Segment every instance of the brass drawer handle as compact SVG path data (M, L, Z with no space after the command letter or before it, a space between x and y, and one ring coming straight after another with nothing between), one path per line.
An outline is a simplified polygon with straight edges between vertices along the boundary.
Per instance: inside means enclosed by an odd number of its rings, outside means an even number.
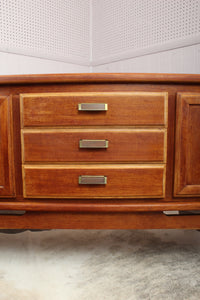
M102 148L100 149L104 148L108 148L108 140L89 140L83 139L79 141L79 148Z
M97 185L103 185L107 184L107 177L105 176L94 176L83 175L79 176L79 184L84 184L88 185L92 184Z
M78 104L78 110L81 111L107 111L108 109L108 105L105 103L82 103Z

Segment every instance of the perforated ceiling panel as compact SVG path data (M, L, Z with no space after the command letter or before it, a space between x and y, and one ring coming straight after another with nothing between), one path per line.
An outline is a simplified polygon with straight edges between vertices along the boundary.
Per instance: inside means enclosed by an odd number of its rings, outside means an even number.
M131 57L150 52L157 50L165 50L170 43L170 48L177 47L180 40L180 46L184 45L183 41L190 37L190 42L188 39L188 44L192 44L192 41L200 42L200 0L100 0L93 0L93 57L94 61L101 63L114 60L114 58L123 58L123 54L129 53ZM145 49L146 53L141 51ZM199 37L195 39L196 35Z
M10 52L19 53L58 60L84 63L89 60L90 42L89 38L90 30L90 21L89 17L90 11L89 9L90 5L90 0L0 0L0 50Z
M116 60L143 55L193 44L200 42L200 0L0 0L0 51L3 51L28 55L69 62L73 62L86 65L91 61L95 64L99 64Z

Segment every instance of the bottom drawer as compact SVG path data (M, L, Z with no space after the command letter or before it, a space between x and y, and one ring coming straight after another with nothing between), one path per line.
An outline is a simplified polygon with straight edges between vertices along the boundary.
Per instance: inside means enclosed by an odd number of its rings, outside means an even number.
M29 198L82 198L152 198L156 197L160 198L164 198L165 174L165 165L159 165L105 165L99 165L44 165L40 166L34 165L27 165L23 166L24 197Z

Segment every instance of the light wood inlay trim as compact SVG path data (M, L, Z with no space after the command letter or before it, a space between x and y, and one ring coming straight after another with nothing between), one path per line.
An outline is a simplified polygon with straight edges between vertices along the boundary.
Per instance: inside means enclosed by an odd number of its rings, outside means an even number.
M137 169L152 168L163 168L164 164L112 164L114 165L108 164L95 164L93 163L92 165L84 164L81 165L81 168L85 168L96 169L98 166L98 169L110 169L112 166L112 169L115 168L117 169L121 167L122 169L122 167L126 169L132 169L133 167ZM43 169L47 169L45 168L54 169L66 169L70 168L76 169L80 169L80 165L73 164L67 163L69 164L61 164L63 165L56 164L48 165L44 164L40 165L24 164L23 166L25 166L31 169L31 168L36 169L34 168Z
M164 165L163 174L163 197L165 197L166 191L166 165Z
M166 101L168 93L166 92L146 92L142 91L126 92L128 91L122 92L115 92L111 91L113 92L61 92L43 93L22 93L19 95L23 98L24 97L28 98L29 97L47 97L64 96L62 97L71 96L98 96L103 97L108 96L106 97L120 96L131 96L135 95L138 96L142 95L147 96L164 96Z
M25 154L24 141L24 132L21 128L20 135L21 133L21 154L22 164L24 164L25 160L25 156L24 158Z
M168 134L168 132L166 128L164 136L164 148L163 146L164 150L163 148L164 153L163 158L164 156L164 162L166 165L167 161L167 144L168 140L167 142Z
M74 126L68 125L62 126L58 125L55 125L51 126L30 126L22 127L21 129L25 131L26 130L69 130L77 129L100 130L104 130L102 129L109 130L121 130L132 129L132 130L136 129L137 130L157 130L168 129L164 127L166 126L164 125L119 125L121 126L115 125L78 125Z
M44 129L40 128L25 128L21 129L22 133L26 132L27 133L46 133L73 132L94 132L94 127L86 128L83 126L78 128L77 127L71 128L65 128L67 127L61 128L54 128L56 127L51 128L47 128L45 127ZM150 128L146 126L147 127L139 128L138 127L132 128L127 128L129 127L121 128L113 128L103 127L95 129L95 131L108 132L108 131L121 132L123 133L124 131L129 132L127 131L142 132L147 132L145 131L152 132L166 132L166 129L162 128Z
M165 99L164 102L165 100L164 111L164 121L165 127L168 127L168 92L164 92L163 94L164 94Z
M22 181L23 195L25 198L26 194L26 183L25 170L24 166L26 165L22 164Z
M20 94L20 124L22 129L24 126L24 115L23 100L23 94Z
M28 162L29 161L25 162L21 165L27 166L31 166L29 165L36 166L44 166L42 165L49 166L56 166L69 165L73 164L74 165L81 165L79 166L88 165L98 165L98 166L103 164L106 165L114 165L118 164L123 165L129 164L140 165L144 164L149 163L153 165L157 165L160 164L164 165L164 163L163 162L153 161L149 162L139 161L136 162L130 161L123 162L125 161L120 161L114 162L116 161L110 162L91 161L87 161L81 162L83 161L77 162L72 162L68 161L62 162L54 162L50 161L40 162L42 161Z

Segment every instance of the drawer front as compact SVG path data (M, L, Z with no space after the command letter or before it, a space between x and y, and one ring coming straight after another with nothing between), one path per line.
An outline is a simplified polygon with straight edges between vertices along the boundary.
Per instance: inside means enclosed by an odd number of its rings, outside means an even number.
M125 165L121 164L115 165L73 165L59 166L51 165L47 166L27 165L23 167L24 193L24 197L31 198L52 198L56 197L61 198L143 198L164 198L165 176L165 165Z
M126 129L101 130L99 129L72 129L32 130L26 129L22 131L23 158L23 162L95 162L165 162L165 151L166 133L165 129Z
M95 92L90 92L86 93L51 93L29 94L21 94L20 98L21 104L21 127L42 126L65 126L69 125L73 126L82 125L150 125L163 126L167 124L167 93L163 92Z

